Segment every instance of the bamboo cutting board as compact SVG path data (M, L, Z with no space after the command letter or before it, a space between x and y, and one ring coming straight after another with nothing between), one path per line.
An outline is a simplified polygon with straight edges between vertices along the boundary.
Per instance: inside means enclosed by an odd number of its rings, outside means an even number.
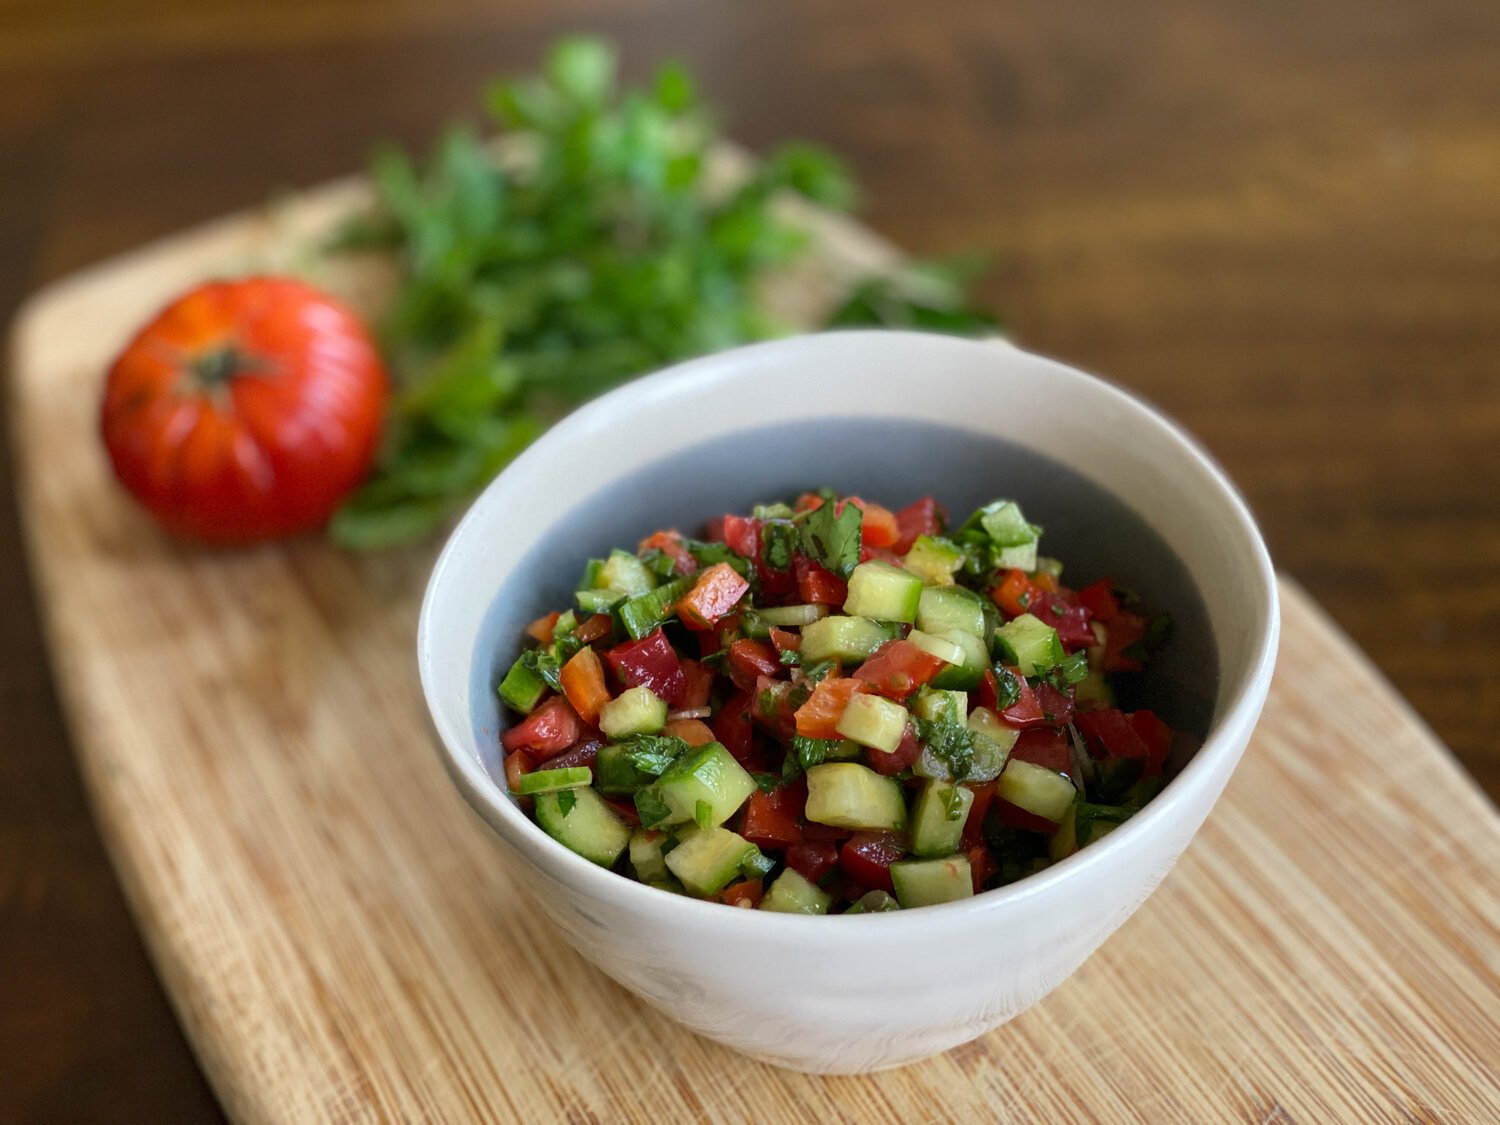
M314 541L238 553L201 551L164 540L112 485L93 427L101 369L136 323L179 289L210 273L304 265L308 238L362 196L345 183L274 213L235 217L68 279L32 301L15 330L13 368L21 490L57 676L100 825L179 1014L227 1110L241 1120L668 1120L969 1121L985 1119L1193 1121L1500 1121L1500 817L1402 701L1292 583L1284 585L1281 665L1260 728L1220 805L1162 889L1074 977L1038 1006L972 1045L903 1070L866 1077L814 1078L755 1064L679 1029L588 966L532 915L493 843L447 781L432 744L414 667L414 621L432 550L353 559ZM890 260L890 249L848 224L819 220L826 274ZM367 264L316 278L362 302L376 301L383 281ZM818 300L819 275L786 284L779 297L793 307Z

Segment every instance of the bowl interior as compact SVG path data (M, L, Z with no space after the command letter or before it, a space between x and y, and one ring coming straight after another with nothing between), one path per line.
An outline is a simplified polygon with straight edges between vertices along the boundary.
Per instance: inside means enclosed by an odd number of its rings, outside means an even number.
M560 513L541 539L498 581L473 643L468 689L472 743L491 778L502 776L497 734L505 724L493 689L518 653L525 624L552 609L567 607L586 560L635 543L658 528L673 527L697 537L708 519L727 512L748 512L755 503L783 500L825 484L896 508L929 493L946 506L955 524L980 505L1000 497L1016 499L1030 519L1043 525L1042 552L1065 563L1064 581L1078 587L1106 575L1139 594L1152 612L1168 612L1174 625L1170 641L1146 674L1116 677L1121 705L1153 708L1172 725L1204 736L1211 724L1220 684L1216 646L1202 594L1178 555L1141 515L1112 492L1044 453L1003 438L930 422L847 416L760 426L704 441L654 459L622 476L611 475L609 449L598 449L587 460L597 485Z

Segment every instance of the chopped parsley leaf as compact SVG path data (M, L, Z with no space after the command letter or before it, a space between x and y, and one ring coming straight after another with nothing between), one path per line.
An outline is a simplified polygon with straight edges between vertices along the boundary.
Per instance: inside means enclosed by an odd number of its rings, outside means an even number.
M634 802L643 827L649 828L664 821L671 814L671 810L661 799L652 788L648 787L636 791Z
M841 512L837 512L838 504L826 500L822 505L808 514L800 530L802 551L840 577L847 578L859 561L862 537L862 511L852 503L845 503Z
M558 809L561 816L566 818L577 804L577 796L575 791L571 789L558 790L557 797Z

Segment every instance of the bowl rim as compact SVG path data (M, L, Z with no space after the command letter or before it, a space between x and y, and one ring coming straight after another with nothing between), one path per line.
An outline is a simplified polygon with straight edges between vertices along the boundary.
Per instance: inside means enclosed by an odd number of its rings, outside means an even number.
M628 911L677 914L698 924L774 929L791 927L802 940L833 936L847 941L851 926L878 927L888 936L908 927L935 927L971 914L977 920L1027 900L1055 894L1166 826L1227 758L1237 757L1236 737L1243 727L1247 740L1268 694L1279 642L1280 620L1277 578L1268 550L1246 502L1227 475L1196 439L1142 398L1087 372L1000 339L979 340L906 330L850 329L803 334L729 349L675 364L606 392L569 414L535 441L478 495L450 534L430 574L417 625L417 656L424 698L437 733L442 761L461 793L486 824L543 874ZM1214 502L1223 505L1251 553L1261 619L1256 625L1250 663L1192 759L1162 792L1103 840L1010 885L951 902L907 910L855 915L804 915L733 908L721 903L663 892L590 862L546 835L465 748L470 731L452 729L437 698L443 686L433 681L432 624L462 543L483 517L482 510L504 479L522 474L546 447L571 440L575 432L590 430L624 404L642 398L661 402L689 384L699 391L711 380L724 384L751 375L767 361L850 337L877 339L881 346L1007 349L1049 366L1055 376L1075 381L1139 414L1193 463L1214 487Z

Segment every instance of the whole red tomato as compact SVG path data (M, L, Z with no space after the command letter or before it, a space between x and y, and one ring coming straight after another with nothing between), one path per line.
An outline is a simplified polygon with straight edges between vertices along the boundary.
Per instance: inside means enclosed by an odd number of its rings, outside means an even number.
M298 280L260 276L243 280L210 282L193 289L160 312L117 357L108 374L101 415L101 434L119 480L170 531L214 543L243 543L289 536L322 526L342 498L363 480L377 451L389 392L388 376L365 326L345 306Z

